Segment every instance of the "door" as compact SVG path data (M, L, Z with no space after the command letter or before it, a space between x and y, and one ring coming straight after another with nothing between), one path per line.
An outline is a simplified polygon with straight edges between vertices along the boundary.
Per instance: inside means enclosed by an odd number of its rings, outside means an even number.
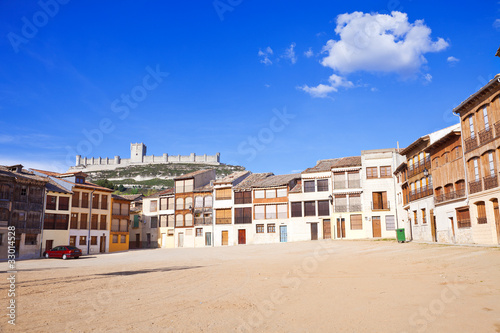
M53 240L46 240L45 250L47 251L52 249L53 247Z
M287 226L280 226L280 242L287 242Z
M166 233L162 233L162 242L161 247L164 247L162 248L166 247L167 241L167 235Z
M310 224L311 228L311 240L318 240L318 223L312 223Z
M141 247L140 234L136 234L135 237L135 246L137 249Z
M205 245L207 246L211 246L212 244L212 236L211 232L206 232L205 235Z
M239 229L238 232L238 244L246 244L246 230L244 229Z
M76 236L70 236L69 241L69 245L72 246L76 246Z
M374 216L376 217L372 217L372 222L373 236L374 238L381 237L381 220L379 216Z
M432 240L433 242L437 242L436 231L436 219L434 215L432 213L430 217L431 221L431 228Z
M149 233L147 233L147 247L150 248L151 248L151 234Z
M498 200L494 199L493 202L494 214L496 227L497 237L497 241L499 245L500 243L500 214Z
M345 219L343 218L337 218L337 238L345 238Z
M183 233L179 233L178 236L178 247L183 247L184 241L184 235Z
M452 242L455 243L456 241L455 234L454 221L453 217L450 217L449 220L451 224L452 236Z
M331 239L331 223L330 219L327 219L323 220L323 239Z
M100 236L100 252L103 253L106 251L106 236Z
M222 245L228 245L228 231L222 231Z

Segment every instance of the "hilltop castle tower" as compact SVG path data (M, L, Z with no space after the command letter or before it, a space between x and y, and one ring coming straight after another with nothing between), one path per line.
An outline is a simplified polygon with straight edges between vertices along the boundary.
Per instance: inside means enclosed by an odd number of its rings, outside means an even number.
M131 148L130 146L131 154L131 162L134 163L141 163L145 162L144 158L146 155L147 148L145 144L143 143L131 143Z

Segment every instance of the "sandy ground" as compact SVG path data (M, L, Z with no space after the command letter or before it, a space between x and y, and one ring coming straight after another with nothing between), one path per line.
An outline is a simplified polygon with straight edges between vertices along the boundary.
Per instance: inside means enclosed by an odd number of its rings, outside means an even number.
M7 324L8 283L0 284L0 293L5 314L0 325L3 332L207 332L488 332L500 332L500 248L442 246L410 243L401 244L391 241L335 241L329 240L269 245L252 245L220 248L139 250L81 258L77 260L43 259L18 262L16 289L16 327Z

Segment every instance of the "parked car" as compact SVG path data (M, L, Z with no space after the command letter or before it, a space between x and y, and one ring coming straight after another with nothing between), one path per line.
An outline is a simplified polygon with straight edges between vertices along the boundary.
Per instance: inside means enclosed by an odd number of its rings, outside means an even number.
M57 246L51 249L44 252L43 255L46 258L52 258L50 257L66 259L69 258L73 258L78 259L82 254L81 250L79 248L72 246L66 245L68 246Z

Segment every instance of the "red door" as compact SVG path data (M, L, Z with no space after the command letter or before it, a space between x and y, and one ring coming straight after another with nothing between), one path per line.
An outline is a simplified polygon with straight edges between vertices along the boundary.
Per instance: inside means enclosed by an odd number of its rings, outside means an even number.
M238 232L238 244L246 244L246 230L244 229L239 229Z

